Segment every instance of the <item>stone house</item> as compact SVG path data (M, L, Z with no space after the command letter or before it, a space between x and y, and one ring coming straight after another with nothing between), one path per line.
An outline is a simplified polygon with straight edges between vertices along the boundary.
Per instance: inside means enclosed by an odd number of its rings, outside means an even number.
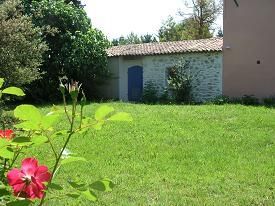
M151 43L130 45L116 46L112 47L107 51L108 55L108 67L112 75L112 79L107 82L101 89L104 98L115 99L119 99L125 101L137 101L141 99L142 91L144 87L149 81L154 83L158 88L160 93L167 87L168 69L176 65L178 62L183 60L189 63L189 69L191 73L196 74L197 85L193 85L193 97L195 101L200 102L206 101L214 98L222 94L222 50L223 42L222 38L209 38L211 39L191 40L173 42Z

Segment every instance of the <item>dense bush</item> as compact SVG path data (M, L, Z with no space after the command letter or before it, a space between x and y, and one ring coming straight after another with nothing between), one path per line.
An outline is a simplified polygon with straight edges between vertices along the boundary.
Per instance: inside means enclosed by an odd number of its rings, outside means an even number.
M230 98L227 96L220 95L222 96L218 96L212 100L211 100L208 102L206 103L216 104L217 105L221 105L230 103Z
M14 125L19 122L18 121L18 120L14 117L13 112L7 111L3 111L0 117L0 122L1 126L0 127L3 128L12 128L13 126Z
M54 32L50 32L46 29L42 32L49 47L49 51L44 56L44 62L41 67L41 71L44 72L43 78L31 85L28 94L30 96L35 100L39 99L47 101L60 98L60 97L56 89L59 85L59 78L65 76L69 79L76 79L82 82L82 86L85 90L88 98L96 97L96 85L101 82L101 80L108 77L109 73L107 69L107 57L106 50L109 46L109 42L102 32L92 27L91 22L86 13L83 6L79 3L81 1L59 0L50 1L46 0L23 0L25 11L28 15L32 16L34 24L40 27L49 28Z
M217 104L215 105L232 104L239 104L253 106L261 105L261 104L260 100L253 95L245 95L239 98L235 97L231 98L230 97L221 95L212 100L206 103ZM275 104L275 97L272 101L272 98L266 98L266 101L265 99L264 104L267 104L267 102L272 103L273 100Z
M269 107L275 107L275 96L271 96L263 99L264 105L268 106Z
M169 104L174 103L174 99L172 98L168 88L165 88L162 92L159 97L159 102L163 104Z
M157 103L159 99L158 94L158 89L156 85L153 81L150 81L146 82L144 87L143 90L142 98L142 102L147 103L151 103L149 104L156 103Z
M46 52L48 48L46 44L43 40L41 33L42 31L40 27L33 25L31 17L23 14L23 8L19 0L7 0L3 1L0 1L0 76L5 76L5 85L11 85L22 86L30 83L40 78L42 73L40 72L39 68L43 61L42 56Z
M169 89L172 91L175 102L180 103L185 102L183 103L188 103L192 102L192 87L193 81L195 78L191 73L190 67L190 63L187 61L182 60L175 65L175 66L168 68L168 81Z
M258 98L257 98L253 95L244 95L241 99L243 105L253 105L251 106L259 105L260 103Z

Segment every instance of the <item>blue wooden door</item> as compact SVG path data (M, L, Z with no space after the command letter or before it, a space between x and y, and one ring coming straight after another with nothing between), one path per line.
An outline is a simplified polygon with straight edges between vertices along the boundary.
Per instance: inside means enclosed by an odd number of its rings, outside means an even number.
M143 68L139 66L136 66L128 68L128 100L131 101L140 101L142 96L143 84Z

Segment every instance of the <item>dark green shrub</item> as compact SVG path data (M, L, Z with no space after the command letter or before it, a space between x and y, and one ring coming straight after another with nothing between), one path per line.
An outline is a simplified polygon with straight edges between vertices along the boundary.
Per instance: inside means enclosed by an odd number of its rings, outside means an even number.
M152 104L157 103L159 99L158 94L158 89L156 85L153 81L149 81L147 82L146 82L144 87L143 90L142 98L142 102Z
M0 129L11 128L17 123L18 123L18 120L14 117L13 112L12 112L7 111L3 112L0 118Z
M242 98L241 98L233 97L235 98L230 98L230 104L242 104Z
M13 85L16 86L25 86L36 80L41 78L42 73L39 67L43 61L43 57L48 49L48 47L41 34L43 30L40 26L33 24L33 19L31 16L25 15L23 9L19 0L2 0L0 3L0 76L5 78L5 86Z
M230 102L230 98L227 96L226 96L220 95L222 96L218 96L209 102L210 103L217 105L229 104Z
M183 102L186 103L190 103L192 100L192 96L191 92L192 88L192 76L190 70L190 65L188 61L181 61L180 63L172 67L168 68L168 84L173 94L175 101L179 103Z
M241 99L243 105L253 105L251 106L259 105L260 103L258 98L257 98L253 95L244 95Z
M162 104L169 104L174 103L174 101L171 97L170 92L169 94L169 89L167 88L165 88L161 94L159 98L159 102Z
M269 96L271 97L264 98L263 101L264 105L270 107L275 107L275 96Z

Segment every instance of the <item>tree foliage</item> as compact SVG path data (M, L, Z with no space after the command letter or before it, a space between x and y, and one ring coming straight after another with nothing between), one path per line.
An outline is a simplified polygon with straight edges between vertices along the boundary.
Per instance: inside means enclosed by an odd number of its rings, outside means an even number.
M150 34L144 34L146 35L142 35L140 38L142 43L150 43L157 42L158 41L156 37L154 35Z
M221 28L218 30L217 37L223 37L223 30Z
M126 36L127 37L121 36L121 37L117 39L113 39L112 41L112 45L115 46L121 45L134 44L148 43L157 42L157 40L155 36L151 34L147 34L143 35L140 36L132 32L130 34Z
M56 30L56 32L50 34L46 29L44 32L46 42L49 46L49 50L44 57L44 62L41 69L45 73L42 80L36 82L32 86L32 88L43 88L34 92L32 89L33 98L48 100L48 98L57 98L58 96L56 89L59 84L59 78L65 76L69 79L78 80L82 82L88 98L95 96L96 92L96 85L99 80L108 76L107 63L107 58L106 49L110 44L102 32L92 27L91 22L86 13L81 2L76 0L72 1L66 0L24 0L25 10L28 14L33 16L33 20L36 25L42 27L48 27Z
M78 7L83 7L82 2L81 4L81 0L65 0L65 3L70 4L70 3Z
M195 39L200 39L209 38L213 36L212 27L217 17L221 10L221 5L214 0L191 0L192 4L188 6L193 10L191 14L181 11L180 10L179 14L182 18L181 22L176 22L173 17L169 16L167 20L164 22L159 30L158 34L160 41L164 42L167 41L175 41Z
M185 39L186 39L183 35L184 30L185 32L185 26L184 21L177 23L172 16L169 16L167 20L163 22L161 28L160 28L158 33L159 39L161 42L172 41L179 41Z
M7 84L12 84L18 86L26 85L41 77L41 73L39 69L42 62L42 56L45 51L47 51L47 46L43 40L41 33L41 29L33 25L31 17L23 15L23 11L19 0L5 0L0 3L0 76L4 76Z
M193 11L191 15L192 16L190 16L184 12L179 12L182 17L186 18L186 15L189 16L188 18L192 19L191 24L195 32L194 33L194 39L199 39L208 38L212 36L210 32L211 27L214 23L220 13L222 8L222 4L220 3L216 3L216 0L191 0L191 7Z

